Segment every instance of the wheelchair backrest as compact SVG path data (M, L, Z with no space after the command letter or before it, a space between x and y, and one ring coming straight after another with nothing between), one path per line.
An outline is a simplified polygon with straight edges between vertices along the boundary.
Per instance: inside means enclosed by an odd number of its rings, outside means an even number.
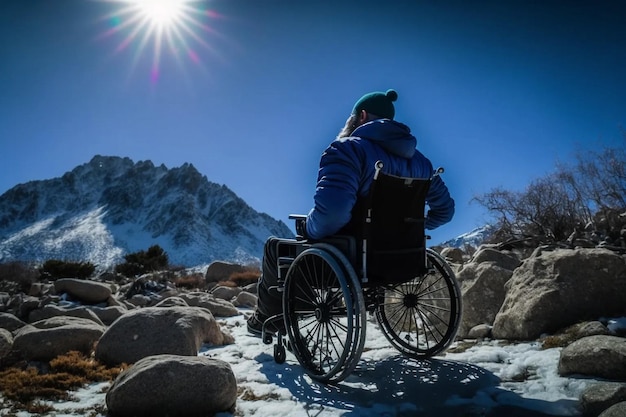
M423 274L426 269L426 239L424 225L425 220L424 216L426 196L430 187L431 179L400 177L382 173L382 164L377 163L376 174L368 195L357 203L356 209L353 213L353 219L361 223L360 237L363 242L363 272L369 284L379 284L405 282Z

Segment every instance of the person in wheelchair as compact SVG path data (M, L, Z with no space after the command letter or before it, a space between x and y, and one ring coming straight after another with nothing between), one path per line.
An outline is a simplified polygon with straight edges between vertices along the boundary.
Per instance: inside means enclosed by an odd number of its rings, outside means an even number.
M382 161L385 173L397 176L417 178L429 178L433 176L433 166L429 159L416 149L417 140L411 133L409 127L394 120L395 110L394 103L398 97L397 92L391 89L384 92L372 92L364 95L356 102L344 126L336 138L322 154L314 198L314 206L305 218L296 223L296 232L302 239L319 240L347 230L357 201L361 197L366 196L373 181L376 161ZM277 256L277 245L280 238L270 237L265 244L261 278L258 283L258 303L256 311L247 321L247 328L251 334L261 336L265 319L282 313L282 296L276 289L278 277ZM454 201L440 176L434 176L426 198L429 209L426 216L425 229L433 229L450 221L454 214ZM280 329L268 329L275 332ZM281 326L282 322L274 325Z

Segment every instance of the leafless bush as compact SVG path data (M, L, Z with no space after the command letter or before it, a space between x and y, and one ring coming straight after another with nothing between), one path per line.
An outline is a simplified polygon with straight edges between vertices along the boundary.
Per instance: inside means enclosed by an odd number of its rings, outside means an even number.
M33 266L21 261L10 261L12 262L0 263L0 281L12 282L16 283L24 290L28 289L30 285L38 280L40 275L39 271Z
M500 187L472 199L488 210L496 220L496 231L495 236L496 240L519 239L529 236L537 236L550 241L562 241L575 231L594 221L599 213L626 211L626 147L605 147L596 151L577 152L574 156L574 164L557 164L555 172L531 182L525 190L518 192L507 190ZM626 145L626 131L623 136Z

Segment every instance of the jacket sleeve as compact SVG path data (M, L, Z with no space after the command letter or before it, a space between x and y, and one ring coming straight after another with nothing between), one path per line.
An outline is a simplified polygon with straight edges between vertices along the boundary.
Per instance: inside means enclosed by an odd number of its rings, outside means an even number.
M426 216L425 228L432 230L450 221L454 215L455 209L455 203L450 195L447 187L443 181L438 175L433 180L427 196L427 202L429 209Z
M358 147L353 141L336 140L325 150L321 157L316 188L314 196L314 207L308 214L306 222L307 236L313 239L321 239L336 233L350 221L352 208L356 202L362 173Z

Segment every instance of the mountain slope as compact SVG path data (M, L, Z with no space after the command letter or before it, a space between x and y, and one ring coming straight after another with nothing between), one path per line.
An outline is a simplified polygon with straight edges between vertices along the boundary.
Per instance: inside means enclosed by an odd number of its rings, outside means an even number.
M52 258L80 261L89 261L104 269L121 261L125 253L145 249L157 243L168 253L171 264L190 266L206 263L216 259L246 261L261 258L264 240L271 235L288 237L294 235L284 223L254 210L226 186L210 182L189 164L170 169L145 160L135 163L128 158L98 156L58 178L20 184L0 196L0 261L13 260L41 261Z

